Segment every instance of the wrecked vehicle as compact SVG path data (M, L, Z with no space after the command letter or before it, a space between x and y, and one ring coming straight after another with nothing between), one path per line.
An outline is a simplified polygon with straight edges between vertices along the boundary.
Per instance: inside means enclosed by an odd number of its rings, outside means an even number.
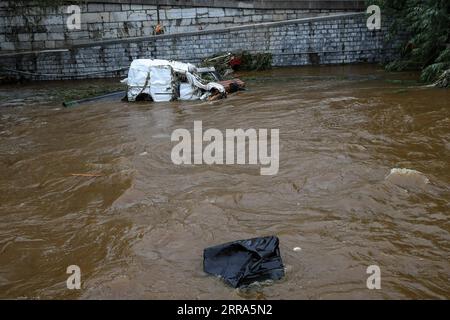
M128 85L126 100L131 102L134 101L148 101L161 102L179 100L213 100L225 98L228 93L234 92L243 89L245 85L241 80L237 79L222 81L221 76L215 71L214 67L198 68L194 64L158 59L137 59L131 62L127 78L121 81Z

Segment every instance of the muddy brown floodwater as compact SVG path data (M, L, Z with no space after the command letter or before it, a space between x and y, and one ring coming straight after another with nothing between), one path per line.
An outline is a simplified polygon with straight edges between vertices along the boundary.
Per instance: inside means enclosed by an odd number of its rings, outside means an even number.
M378 66L338 66L277 69L266 72L244 74L249 90L217 102L127 103L103 101L66 109L55 102L45 102L60 90L80 86L83 82L53 82L0 88L0 298L155 298L221 299L450 298L450 90L423 87L415 82L417 75L405 73L387 74ZM203 120L203 128L278 128L280 132L280 166L277 176L260 176L259 166L239 165L206 165L176 166L171 161L171 133L178 128L192 129L194 120ZM229 241L272 234L279 236L286 277L269 285L263 283L244 290L233 289L202 272L202 252L205 247ZM73 263L81 268L82 289L74 292L66 288L66 268ZM381 290L368 290L366 268L377 264L381 270ZM401 169L386 179L392 168L412 169L422 173L402 174ZM73 175L95 173L98 177Z

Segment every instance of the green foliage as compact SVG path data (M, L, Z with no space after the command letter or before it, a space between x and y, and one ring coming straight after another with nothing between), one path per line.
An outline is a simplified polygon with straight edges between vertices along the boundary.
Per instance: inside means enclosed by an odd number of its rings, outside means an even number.
M241 57L242 64L240 68L242 70L257 70L257 71L270 69L272 65L272 54L270 53L260 53L252 54L246 51L242 51L240 54L240 59Z
M401 31L405 31L409 35L409 39L404 45L399 59L388 64L387 70L400 70L417 69L422 70L421 79L423 81L430 82L435 80L446 70L450 68L450 54L449 50L450 42L450 0L374 0L369 2L380 6L382 15L388 16L394 18L394 23L391 29L391 36Z

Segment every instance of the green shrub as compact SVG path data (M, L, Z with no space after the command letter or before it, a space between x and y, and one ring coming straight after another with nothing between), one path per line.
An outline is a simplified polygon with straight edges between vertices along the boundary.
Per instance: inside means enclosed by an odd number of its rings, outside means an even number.
M379 5L381 9L381 14L393 18L394 23L390 31L392 36L400 31L406 31L409 36L400 53L400 58L390 63L386 66L388 70L404 70L417 69L422 71L421 76L421 80L427 82L435 81L443 72L450 68L450 54L449 50L450 34L450 0L377 0L366 2Z

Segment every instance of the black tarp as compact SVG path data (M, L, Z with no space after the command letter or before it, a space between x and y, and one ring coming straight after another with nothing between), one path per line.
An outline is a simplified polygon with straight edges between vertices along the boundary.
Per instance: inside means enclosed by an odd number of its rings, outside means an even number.
M279 239L275 236L262 237L244 240L240 240L215 246L204 249L204 272L221 277L225 282L234 287L239 287L244 286L256 281L262 281L270 279L277 280L284 276L284 268L281 257L279 247Z

